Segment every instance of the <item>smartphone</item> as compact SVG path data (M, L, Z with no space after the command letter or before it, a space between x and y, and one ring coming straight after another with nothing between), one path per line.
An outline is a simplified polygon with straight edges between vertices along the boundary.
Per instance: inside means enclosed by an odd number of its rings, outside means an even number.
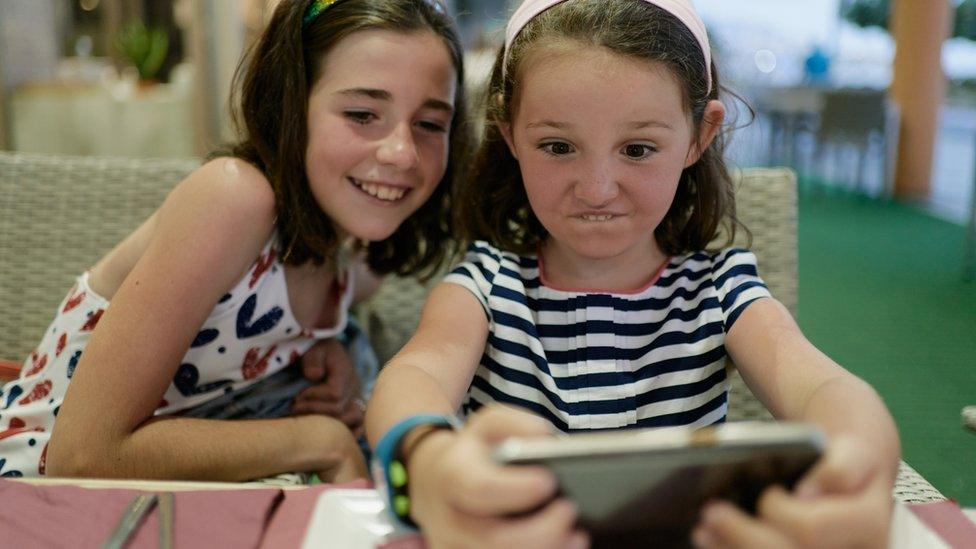
M578 506L580 525L590 533L595 547L686 547L704 502L719 498L728 500L753 514L758 497L765 488L778 483L789 490L821 456L825 447L825 437L819 429L808 424L777 422L738 422L703 428L675 427L563 435L549 438L509 438L494 448L492 456L497 463L544 465L554 472L559 482L562 494Z

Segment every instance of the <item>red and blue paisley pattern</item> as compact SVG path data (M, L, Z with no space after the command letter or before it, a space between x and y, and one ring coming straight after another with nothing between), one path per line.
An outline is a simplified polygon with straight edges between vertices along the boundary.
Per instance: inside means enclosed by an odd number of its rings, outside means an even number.
M283 266L278 259L272 238L243 278L221 298L201 328L176 370L173 381L163 396L156 414L173 414L203 403L224 393L251 385L279 371L305 352L318 340L334 336L345 328L353 291L351 283L341 287L339 322L332 328L311 330L300 326L291 312ZM0 389L0 476L43 476L47 443L63 398L86 345L109 303L90 289L87 273L83 273L59 306L56 316L36 350L25 361L19 378Z

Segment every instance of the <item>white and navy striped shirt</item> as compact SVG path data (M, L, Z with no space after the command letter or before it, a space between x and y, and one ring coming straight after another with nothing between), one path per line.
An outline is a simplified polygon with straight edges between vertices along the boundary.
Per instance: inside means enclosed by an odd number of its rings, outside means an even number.
M489 333L484 354L464 401L464 410L469 413L491 402L502 402L523 407L547 419L560 431L683 425L702 426L724 421L727 409L727 391L725 334L750 301L771 295L757 272L755 256L747 250L730 248L713 254L703 252L671 258L652 284L633 294L605 294L557 290L541 282L538 258L504 252L480 240L470 245L464 262L444 279L469 289L481 302L488 316Z

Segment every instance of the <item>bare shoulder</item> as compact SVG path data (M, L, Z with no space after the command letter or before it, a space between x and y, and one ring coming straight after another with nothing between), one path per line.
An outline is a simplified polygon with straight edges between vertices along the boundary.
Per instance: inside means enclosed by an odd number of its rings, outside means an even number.
M467 288L455 283L442 281L432 289L424 306L424 313L431 315L453 314L470 315L475 314L480 317L484 316L483 308L477 298Z
M487 336L488 324L483 308L478 300L468 289L450 282L441 282L433 288L424 304L418 328L413 338L422 341L429 340L436 345L448 342L474 342L480 351Z
M153 239L158 258L171 257L174 261L179 255L184 263L191 260L202 269L218 273L228 271L228 276L243 271L258 254L273 232L275 220L275 203L274 194L266 177L256 168L244 161L234 158L219 158L208 162L193 172L175 187L160 209Z
M784 330L791 331L798 331L796 323L792 316L783 304L773 297L769 296L751 301L730 329L728 336L734 339L741 334L757 335L775 331L780 332Z
M438 381L453 405L458 407L469 386L484 350L488 335L489 325L480 302L470 291L459 285L441 281L431 292L424 306L419 325L411 338L385 368L399 368L398 364L409 364L425 372Z
M177 186L171 194L170 198L185 207L187 202L200 204L207 208L211 215L237 217L255 222L266 221L269 226L273 219L275 200L273 191L269 182L265 175L252 165L240 159L231 157L223 157L209 161L193 172Z

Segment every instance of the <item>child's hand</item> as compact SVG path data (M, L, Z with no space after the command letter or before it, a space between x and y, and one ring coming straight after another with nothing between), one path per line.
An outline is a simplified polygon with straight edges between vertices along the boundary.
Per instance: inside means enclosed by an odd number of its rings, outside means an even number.
M565 499L553 499L557 489L556 479L548 470L538 467L497 465L489 457L491 448L505 438L512 436L546 436L551 433L544 421L526 412L493 404L474 414L466 426L456 433L441 431L426 436L411 453L408 459L412 516L422 526L428 545L435 549L444 547L563 548L582 548L588 546L586 535L575 529L576 513L574 506Z
M334 418L317 414L310 414L295 418L301 430L299 436L320 460L314 471L324 483L341 483L359 479L370 479L369 472L361 449L356 438L343 423Z
M792 494L779 487L771 487L763 493L758 503L757 517L752 517L727 502L712 502L703 509L702 521L694 531L692 539L696 547L810 548L857 547L886 547L892 510L892 482L886 467L876 456L867 442L853 437L839 437L832 440L825 455L797 486Z
M361 383L351 359L342 344L334 339L327 339L317 343L300 358L303 376L317 383L303 390L294 398L291 409L293 414L318 414L331 416L343 422L357 438L362 435L364 412L364 405L361 395Z

